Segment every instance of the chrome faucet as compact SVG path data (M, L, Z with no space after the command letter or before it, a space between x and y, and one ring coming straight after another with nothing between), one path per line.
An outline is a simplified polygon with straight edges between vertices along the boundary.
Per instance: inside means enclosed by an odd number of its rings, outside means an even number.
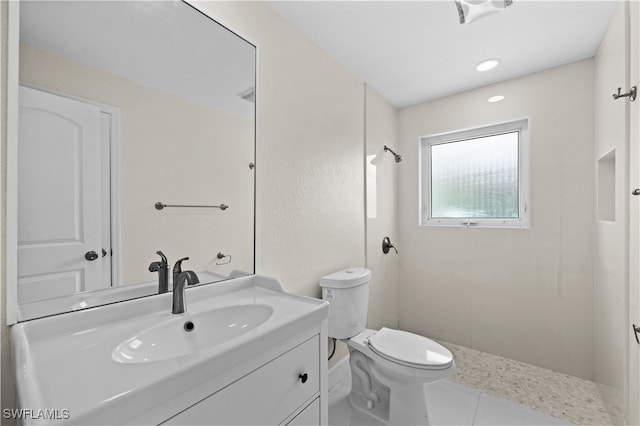
M187 274L187 284L188 286L192 285L199 284L199 279L197 275L194 271L188 270L187 271L183 271L184 274Z
M187 285L199 284L199 280L195 272L191 271L182 271L182 262L190 258L186 257L181 259L180 259L174 264L173 273L173 304L172 313L177 314L184 313L186 309L184 292Z
M149 272L158 272L158 292L159 294L168 292L168 264L166 256L160 251L155 252L161 257L161 261L152 262L149 266Z
M187 273L188 275L187 281L187 285L194 285L200 283L196 273L193 271L182 271L182 262L189 259L189 257L185 257L180 259L174 264L173 273L173 277L174 283L177 279L179 274L183 272Z
M173 277L174 287L180 273L182 273L182 262L186 260L189 260L189 257L185 257L176 261L173 268L172 279Z
M189 274L185 272L179 272L176 278L175 274L174 276L173 299L172 314L180 314L186 312L185 293L185 289L188 280Z

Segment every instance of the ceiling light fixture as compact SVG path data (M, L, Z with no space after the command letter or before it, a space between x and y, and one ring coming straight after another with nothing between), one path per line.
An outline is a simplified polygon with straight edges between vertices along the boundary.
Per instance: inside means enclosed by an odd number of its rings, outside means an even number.
M491 58L493 59L488 59L481 62L476 65L475 69L480 72L482 72L490 70L496 67L500 64L501 60L497 58Z
M494 103L502 101L504 98L504 96L502 95L496 95L496 96L489 97L487 101L490 103Z
M504 10L514 2L511 0L454 0L459 14L460 24L469 24L484 17Z

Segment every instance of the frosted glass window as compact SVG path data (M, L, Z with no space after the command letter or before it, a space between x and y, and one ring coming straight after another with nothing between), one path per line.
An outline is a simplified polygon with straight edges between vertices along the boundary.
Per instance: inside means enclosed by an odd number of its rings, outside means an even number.
M525 174L528 162L524 155L529 151L526 143L527 120L422 138L422 220L421 225L506 226L528 227L528 184Z
M431 146L431 156L432 190L431 194L432 210L432 217L469 218L487 217L502 218L518 218L518 132L489 136L465 141L445 143Z

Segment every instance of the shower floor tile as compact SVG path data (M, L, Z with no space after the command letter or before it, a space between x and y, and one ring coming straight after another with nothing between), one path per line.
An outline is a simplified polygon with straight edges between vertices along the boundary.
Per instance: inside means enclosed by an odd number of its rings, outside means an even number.
M450 379L469 388L481 390L484 394L501 398L577 425L612 425L611 421L596 386L593 382L484 352L441 341L440 343L449 349L454 356L458 372Z

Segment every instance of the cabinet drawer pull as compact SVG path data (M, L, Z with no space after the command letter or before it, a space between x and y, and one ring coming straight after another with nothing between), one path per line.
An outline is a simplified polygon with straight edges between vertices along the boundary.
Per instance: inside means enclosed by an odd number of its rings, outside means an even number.
M308 374L307 373L303 373L299 375L299 378L303 384L307 382L308 378Z

